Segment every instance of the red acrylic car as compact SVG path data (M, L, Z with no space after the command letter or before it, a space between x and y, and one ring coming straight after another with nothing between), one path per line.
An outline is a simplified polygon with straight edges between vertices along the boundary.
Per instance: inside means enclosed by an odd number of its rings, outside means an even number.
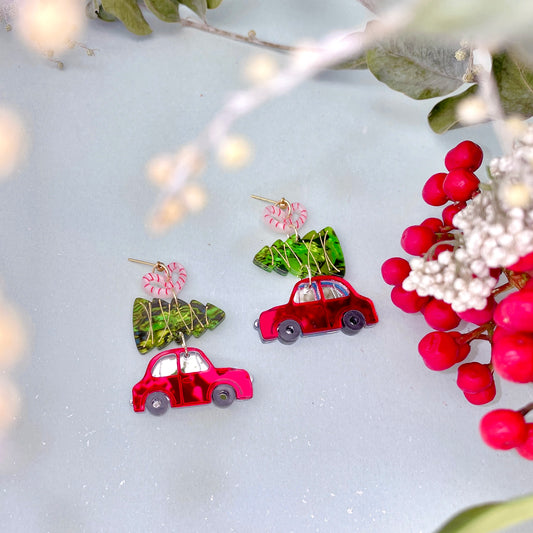
M342 278L335 276L316 276L309 279L301 280L296 283L288 303L262 312L255 324L259 332L262 341L269 341L278 338L282 343L290 344L296 341L300 335L306 335L326 332L340 329L349 336L358 332L365 326L373 325L379 321L372 301L358 294L349 283Z
M250 399L253 395L252 381L248 372L242 369L228 368L215 368L202 351L196 348L184 347L163 351L149 361L144 378L134 386L132 392L132 403L135 412L147 410L155 415L163 415L169 407L177 407L204 404L212 402L219 407L227 407L236 399Z

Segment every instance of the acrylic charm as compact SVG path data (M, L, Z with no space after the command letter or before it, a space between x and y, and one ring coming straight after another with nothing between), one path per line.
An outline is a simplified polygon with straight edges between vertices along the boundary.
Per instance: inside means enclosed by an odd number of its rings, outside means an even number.
M140 353L144 354L154 348L163 348L173 341L181 344L182 338L187 339L192 336L199 337L206 331L216 328L225 317L224 311L211 303L203 304L197 300L185 301L177 297L178 292L182 289L187 277L185 270L179 263L171 263L167 265L160 263L154 263L154 270L143 277L143 284L146 292L157 297L150 300L143 298L136 298L133 305L133 330L136 346ZM136 262L147 263L139 260L131 260ZM164 298L170 298L169 302Z
M290 236L286 241L278 240L270 246L265 246L254 256L253 263L268 272L274 271L279 274L284 275L290 273L298 277L305 277L310 271L312 275L336 275L341 277L345 276L345 265L343 253L338 239L332 227L327 227L318 232L312 231L300 237L296 234Z
M359 332L363 327L378 323L378 318L372 301L356 292L350 284L340 277L332 276L317 276L297 282L294 287L289 302L262 312L254 325L259 332L261 340L265 342L277 339L284 344L292 344L302 335L308 335L337 330L341 330L348 335L353 335Z
M343 277L345 273L345 265L342 249L333 228L327 227L319 231L311 231L302 236L299 231L307 219L307 210L298 202L291 203L284 198L277 202L257 196L251 197L273 204L265 207L264 220L273 230L288 234L285 241L279 239L270 246L265 246L255 255L253 260L254 264L267 271L285 275L289 273L298 277L303 277L309 275L335 275Z
M290 203L284 198L278 202L256 196L252 197L274 204L266 208L264 217L267 224L277 230L287 232L288 238L284 241L279 239L270 246L265 246L254 256L253 263L268 272L276 272L282 275L292 274L302 279L295 284L288 303L262 312L254 324L263 343L276 339L285 344L292 344L301 336L324 333L340 330L349 335L357 334L362 328L378 323L378 318L372 301L356 292L350 284L343 279L345 274L345 264L343 252L334 230L329 226L319 231L311 231L302 236L298 232L307 218L307 210L298 203Z
M135 412L147 410L153 415L162 415L171 407L179 407L213 403L219 407L227 407L232 404L235 399L240 400L251 399L253 395L252 379L246 370L231 368L216 368L200 349L185 346L165 351L152 358L148 364L144 377L132 388L132 404Z

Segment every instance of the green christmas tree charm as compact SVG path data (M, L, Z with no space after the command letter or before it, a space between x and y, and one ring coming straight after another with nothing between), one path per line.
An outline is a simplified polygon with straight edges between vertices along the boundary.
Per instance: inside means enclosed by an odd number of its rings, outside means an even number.
M274 271L282 275L292 274L301 278L318 275L335 275L343 277L345 273L345 265L343 253L338 239L332 227L327 227L318 232L312 231L301 237L294 235L290 236L286 241L278 240L270 246L265 246L254 256L253 263L268 272Z
M181 333L187 340L190 336L199 337L208 329L215 329L224 318L225 314L223 310L209 303L204 306L199 301L193 300L189 303L176 298L168 302L161 299L148 300L141 298L136 298L133 305L133 328L136 345L140 353L146 353L154 347L161 348L174 341L180 344L182 340Z

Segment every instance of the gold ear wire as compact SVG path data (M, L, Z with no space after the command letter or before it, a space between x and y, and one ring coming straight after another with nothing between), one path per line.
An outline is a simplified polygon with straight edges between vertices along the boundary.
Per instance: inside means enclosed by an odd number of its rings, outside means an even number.
M259 196L255 195L251 195L252 198L269 203L273 204L279 207L280 209L287 210L288 215L289 217L292 213L292 209L291 204L289 201L282 197L282 199L278 201L273 200L269 199Z
M166 265L163 263L159 261L155 263L136 259L130 258L128 258L128 261L140 264L143 264L148 265L153 267L153 268L152 272L157 271L156 270L160 272L165 272L166 276L170 279L170 273Z

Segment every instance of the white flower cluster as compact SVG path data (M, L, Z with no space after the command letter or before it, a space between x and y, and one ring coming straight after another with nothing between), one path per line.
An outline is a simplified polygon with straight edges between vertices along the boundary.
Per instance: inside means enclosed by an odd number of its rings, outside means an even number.
M493 181L490 188L480 193L461 211L453 218L453 223L460 232L457 242L461 244L453 252L445 251L439 254L437 260L413 259L410 264L412 270L403 283L403 288L409 291L416 290L420 296L430 295L451 304L456 313L471 309L483 309L497 281L490 273L491 268L511 266L521 257L533 251L533 126L529 126L524 136L517 142L511 155L493 160L490 165Z
M527 210L519 207L505 208L493 190L483 192L473 199L471 203L454 217L453 224L463 233L464 247L470 259L483 261L489 268L502 267L508 267L517 261L520 257L533 251L533 210Z
M406 290L411 291L415 290L421 296L432 296L450 304L456 312L462 312L468 309L482 309L486 306L488 298L497 282L495 278L491 277L489 269L482 260L471 261L464 248L457 248L454 252L448 251L441 252L436 260L428 261L420 257L412 259L410 265L412 270L401 286Z

